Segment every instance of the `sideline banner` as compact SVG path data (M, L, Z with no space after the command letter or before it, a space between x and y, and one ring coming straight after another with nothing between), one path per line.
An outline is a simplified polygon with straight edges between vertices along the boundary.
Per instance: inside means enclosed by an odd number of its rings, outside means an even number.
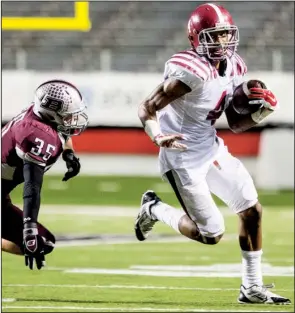
M87 102L90 119L90 126L121 126L140 127L141 124L137 116L137 108L144 98L149 95L152 91L162 80L162 75L157 73L133 73L111 72L84 72L80 73L62 72L5 71L2 71L2 120L7 121L18 113L32 101L35 88L44 81L52 79L62 79L67 80L79 87ZM260 72L252 72L248 74L248 78L255 78L264 81L268 87L276 94L280 102L281 109L277 112L266 119L264 123L294 123L294 75L290 73ZM227 127L227 123L224 115L216 122L216 127Z

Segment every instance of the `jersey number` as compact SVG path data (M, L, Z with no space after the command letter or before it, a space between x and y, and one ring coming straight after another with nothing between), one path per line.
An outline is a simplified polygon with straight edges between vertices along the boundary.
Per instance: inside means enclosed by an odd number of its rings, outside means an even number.
M210 120L211 121L211 125L214 125L216 121L222 114L225 108L226 99L226 95L227 95L226 91L224 91L221 96L217 104L214 109L209 112L207 116L206 120Z
M35 141L37 144L36 146L32 148L30 152L35 155L38 156L42 153L43 149L43 148L45 144L44 140L41 139L37 137L35 140ZM47 144L45 153L42 159L45 161L48 161L50 157L51 157L53 152L55 151L56 147L50 144Z

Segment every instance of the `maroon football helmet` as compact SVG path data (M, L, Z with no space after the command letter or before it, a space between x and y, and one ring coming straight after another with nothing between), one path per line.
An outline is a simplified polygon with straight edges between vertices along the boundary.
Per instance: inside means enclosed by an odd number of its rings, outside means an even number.
M235 26L231 15L226 9L219 5L209 3L198 6L191 14L188 24L188 37L193 48L198 54L207 56L209 59L218 60L224 60L227 54L230 56L236 51L239 41L239 32L237 26Z

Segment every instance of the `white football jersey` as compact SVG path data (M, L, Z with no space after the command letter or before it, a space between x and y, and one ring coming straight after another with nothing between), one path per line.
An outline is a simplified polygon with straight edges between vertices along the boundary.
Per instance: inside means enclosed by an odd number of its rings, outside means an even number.
M217 136L214 124L224 111L228 103L228 98L232 95L234 88L244 81L244 76L247 71L247 67L241 57L235 53L231 58L227 57L227 68L223 77L219 76L218 72L205 57L200 56L195 52L191 50L187 50L174 55L166 62L164 75L165 79L172 77L181 81L191 88L191 92L172 102L158 113L158 120L163 134L172 134L179 133L185 136L183 143L188 146L188 150L183 152L162 148L160 150L160 166L162 174L171 169L184 168L193 168L198 167L209 161L211 161L220 149L224 148L223 140Z

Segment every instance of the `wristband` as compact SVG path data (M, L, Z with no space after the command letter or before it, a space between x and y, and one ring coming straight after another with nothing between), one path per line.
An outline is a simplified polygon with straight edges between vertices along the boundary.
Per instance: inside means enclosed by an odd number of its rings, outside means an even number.
M268 109L263 108L251 114L251 117L254 122L258 124L259 123L266 117L270 114L274 112L272 110L268 110Z
M62 157L64 161L72 161L74 156L74 151L71 149L65 149L62 154Z
M159 125L157 121L153 120L147 120L145 123L145 127L144 129L145 131L152 140L153 142L155 137L161 134L161 130Z

